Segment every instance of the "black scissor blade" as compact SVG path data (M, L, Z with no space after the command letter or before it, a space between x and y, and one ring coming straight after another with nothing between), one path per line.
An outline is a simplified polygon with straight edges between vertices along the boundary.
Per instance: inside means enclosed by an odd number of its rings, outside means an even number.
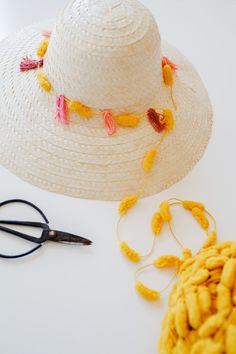
M75 244L79 244L79 243L83 245L91 245L92 243L93 242L83 237L75 235L70 233L55 230L51 230L49 231L45 231L43 232L47 233L48 239L49 240L57 242Z

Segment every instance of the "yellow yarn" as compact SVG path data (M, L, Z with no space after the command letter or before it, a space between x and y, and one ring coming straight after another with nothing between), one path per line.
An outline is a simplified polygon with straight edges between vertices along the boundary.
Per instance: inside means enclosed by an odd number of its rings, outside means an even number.
M216 236L216 232L215 230L213 231L212 232L208 234L207 238L203 245L203 248L207 248L214 245L216 242L217 234Z
M192 277L191 282L194 285L199 285L203 283L208 279L209 275L209 271L205 269L202 269L198 270L196 274Z
M170 267L177 267L177 268L181 265L181 261L177 256L173 255L161 255L163 256L159 256L154 262L154 265L159 268Z
M183 259L185 260L192 257L192 253L190 249L188 248L184 248L183 251Z
M52 87L50 82L46 75L44 73L40 72L38 73L37 74L37 80L41 88L48 92L50 92Z
M202 316L203 315L207 314L210 310L211 306L211 294L209 288L206 286L199 286L198 289L198 299L201 312Z
M93 113L92 109L86 106L80 102L75 100L70 100L69 103L69 108L75 113L81 116L86 118L90 118L91 117Z
M192 209L196 207L203 211L205 210L205 208L204 204L203 204L199 202L188 200L184 200L182 203L183 207L186 209L191 211Z
M155 212L152 217L151 224L151 226L152 232L156 235L160 234L161 231L163 226L164 221L160 213L159 212Z
M194 207L192 210L192 214L194 217L204 230L207 230L209 226L209 222L207 218L203 212L202 210L197 207Z
M150 172L152 169L157 153L158 152L154 149L152 149L148 151L145 155L143 162L143 168L145 172Z
M226 336L226 353L229 354L235 354L236 338L236 324L230 324L227 329Z
M218 255L219 256L212 257L206 260L206 261L205 265L208 270L211 270L216 269L221 267L222 268L227 260L228 258L224 256Z
M166 201L165 201L160 204L160 213L162 217L165 222L170 222L172 218L172 215L171 215L169 203Z
M137 197L136 195L132 195L123 199L120 203L118 209L120 216L122 216L126 214L128 210L134 206L137 202Z
M120 241L120 249L123 254L131 261L136 263L140 261L141 257L136 251L129 247L127 243L124 241Z
M188 316L188 320L190 325L193 329L197 329L199 326L201 322L201 313L197 295L194 288L187 287L185 291L185 299L187 307Z
M165 324L163 326L159 342L159 352L165 354L170 353L178 353L179 341L183 338L188 345L188 353L193 354L224 353L229 354L236 353L235 347L236 341L236 254L227 256L222 254L225 250L234 249L235 243L229 242L225 242L220 244L213 244L207 248L203 248L198 252L196 256L186 259L179 270L179 280L174 286L169 302L169 308L165 316ZM168 339L171 336L171 351L166 351L164 339ZM171 328L167 335L165 328ZM174 313L174 323L170 316ZM175 333L174 337L170 333Z
M163 110L163 121L165 124L165 128L169 133L172 129L173 131L174 125L174 117L172 111L168 108L164 109Z
M188 324L188 320L187 309L185 301L182 299L181 299L176 306L175 313L175 325L176 331L179 337L181 338L185 338L187 335L189 331Z
M235 272L235 268L236 262L235 264L235 259L228 259L223 268L222 274L221 276L221 280L220 282L229 289L231 290L233 287L235 280L235 276L236 276Z
M169 86L172 86L173 84L173 73L171 68L169 64L165 64L162 69L164 83Z
M231 293L229 289L225 286L221 284L218 284L217 289L217 293L216 306L218 311L223 313L226 315L227 315L231 312L232 308L232 304Z
M160 298L160 293L157 291L149 288L142 283L140 282L136 282L135 284L135 288L138 293L146 300L150 301L154 301Z
M48 48L49 42L46 40L45 40L41 42L39 46L37 51L37 55L42 58L44 57Z
M119 126L128 127L133 127L138 125L140 121L140 118L134 115L119 115L114 117L116 121Z

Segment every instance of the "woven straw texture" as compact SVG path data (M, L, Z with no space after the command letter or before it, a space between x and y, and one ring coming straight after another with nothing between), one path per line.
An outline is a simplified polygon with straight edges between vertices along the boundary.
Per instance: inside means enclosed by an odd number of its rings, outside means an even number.
M170 108L174 110L170 98L170 88L163 83L161 68L161 59L164 54L178 65L173 90L178 109L174 112L175 120L175 127L161 146L159 155L144 191L145 196L157 193L183 178L202 156L211 134L212 120L212 110L208 95L201 80L193 67L177 50L161 39L155 20L148 10L135 0L76 0L69 4L54 23L52 36L46 56L43 70L49 78L56 92L62 93L71 99L76 99L95 109L111 109L116 113L132 113L143 114L149 107ZM19 61L26 55L36 56L37 47L42 39L41 30L45 25L40 24L24 28L0 43L0 163L23 179L44 189L76 197L103 200L119 200L123 197L137 192L146 179L146 174L142 169L142 162L145 152L157 144L160 137L144 118L139 126L131 128L120 128L114 136L108 138L101 116L84 119L71 114L72 123L64 127L55 121L55 97L42 90L37 83L35 70L20 74Z

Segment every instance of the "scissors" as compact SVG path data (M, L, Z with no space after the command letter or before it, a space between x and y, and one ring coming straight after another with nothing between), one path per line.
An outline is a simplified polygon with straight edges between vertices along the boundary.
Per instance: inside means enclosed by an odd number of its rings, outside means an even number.
M15 203L20 203L25 204L31 207L37 211L41 215L45 222L18 221L12 220L0 220L0 230L9 234L17 236L23 239L37 244L34 248L24 253L16 255L12 255L0 254L0 258L11 259L19 258L24 257L32 253L41 248L43 244L47 241L51 241L55 242L72 244L91 245L92 241L82 237L69 233L50 229L48 220L42 210L32 203L28 201L21 199L10 199L12 200L7 200L0 203L0 207L8 204ZM42 233L40 237L35 237L12 229L2 225L11 225L41 228L42 229Z

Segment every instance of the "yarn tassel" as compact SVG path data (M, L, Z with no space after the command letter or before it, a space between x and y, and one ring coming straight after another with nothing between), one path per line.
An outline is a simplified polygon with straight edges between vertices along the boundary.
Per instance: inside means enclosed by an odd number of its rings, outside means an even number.
M114 134L115 134L116 130L116 122L113 117L110 111L108 110L104 110L103 112L104 124L107 131L107 134L110 136Z
M26 57L23 58L20 63L20 71L23 72L38 68L43 66L43 59L37 60L30 59L30 58L26 56Z
M169 65L174 72L176 72L177 68L178 68L177 65L165 56L163 56L162 61L162 67L163 67L167 64Z
M153 128L156 132L160 133L165 129L165 125L163 121L163 115L157 112L155 109L151 108L149 110L148 108L147 115L148 119Z
M68 116L67 113L67 105L66 100L64 95L60 94L58 94L56 100L56 109L57 111L55 119L59 122L63 124L68 124L69 122Z
M45 37L50 38L52 34L52 31L44 29L42 31L42 35Z

